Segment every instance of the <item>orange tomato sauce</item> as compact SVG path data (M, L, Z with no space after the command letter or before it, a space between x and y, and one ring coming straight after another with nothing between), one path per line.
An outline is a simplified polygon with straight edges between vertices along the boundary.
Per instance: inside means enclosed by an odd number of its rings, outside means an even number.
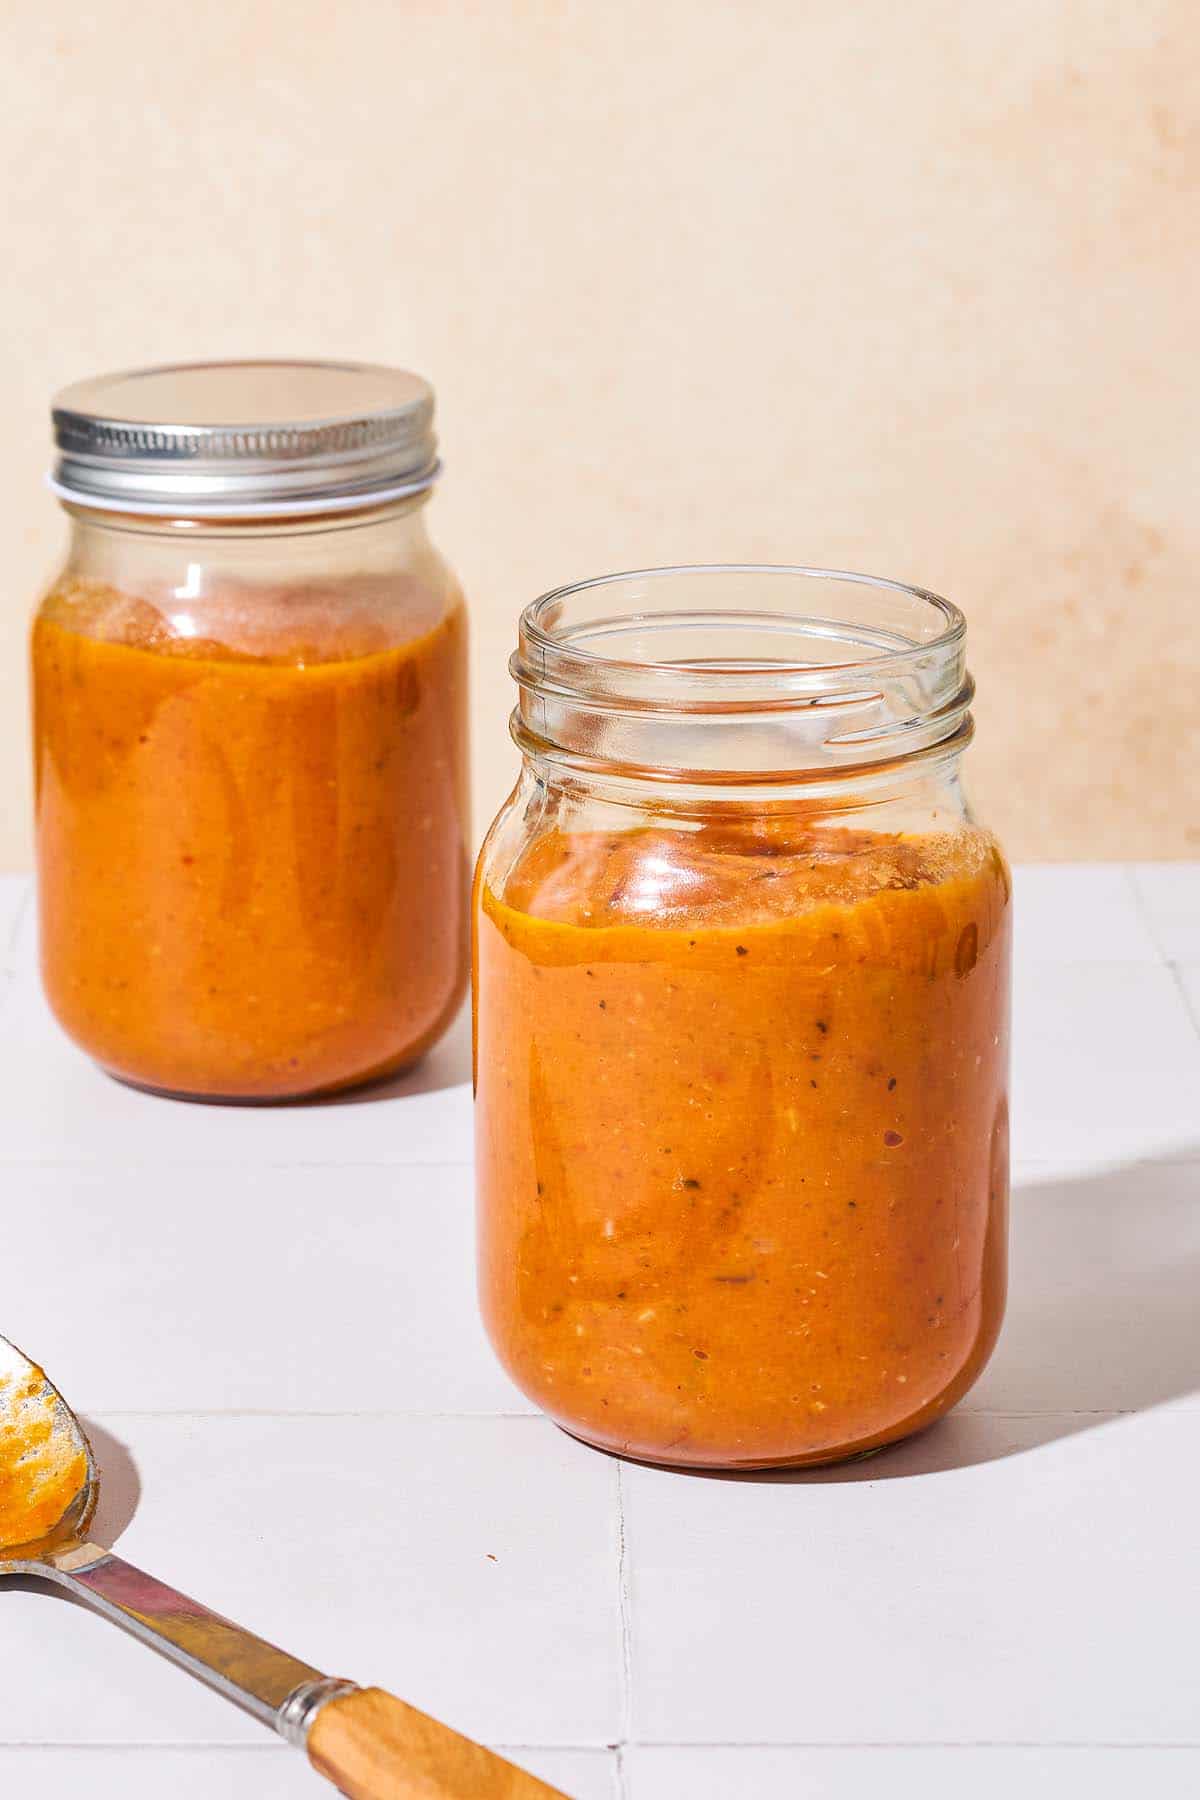
M230 598L244 647L165 634L159 613L123 596L78 585L50 597L33 629L33 662L42 963L47 998L66 1031L110 1072L144 1086L197 1097L273 1099L327 1091L387 1073L412 1061L439 1036L461 1000L467 973L465 745L465 626L460 604L390 643L365 608L335 593L323 608L260 593Z
M483 1314L495 1347L516 1383L569 1431L626 1456L681 1465L747 1467L825 1461L876 1447L933 1421L967 1390L990 1354L1003 1314L1006 1269L1009 874L985 833L896 837L774 823L545 836L531 844L496 892L484 886L477 902L477 1145Z
M41 1370L35 1368L14 1374L0 1370L0 1551L32 1546L51 1538L87 1477L87 1460L68 1432L58 1429L54 1405Z

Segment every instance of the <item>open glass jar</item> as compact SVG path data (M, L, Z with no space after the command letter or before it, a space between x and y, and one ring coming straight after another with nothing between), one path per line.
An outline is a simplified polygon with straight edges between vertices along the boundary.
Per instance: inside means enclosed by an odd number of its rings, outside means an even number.
M975 1381L998 1334L1005 1296L1010 883L1002 853L965 802L959 764L972 733L962 614L937 596L892 583L812 568L659 569L556 591L526 609L513 669L521 694L513 725L523 773L485 843L476 876L475 953L478 1190L481 1304L493 1345L518 1386L571 1433L629 1457L687 1467L755 1467L827 1461L871 1450L939 1418Z
M358 365L258 363L153 370L86 383L59 396L54 410L60 454L53 484L72 521L68 556L37 610L32 645L41 954L46 995L63 1028L110 1073L155 1090L202 1098L274 1100L325 1092L386 1074L416 1059L448 1025L464 993L467 973L466 638L462 593L425 531L424 504L437 469L430 389L415 375Z

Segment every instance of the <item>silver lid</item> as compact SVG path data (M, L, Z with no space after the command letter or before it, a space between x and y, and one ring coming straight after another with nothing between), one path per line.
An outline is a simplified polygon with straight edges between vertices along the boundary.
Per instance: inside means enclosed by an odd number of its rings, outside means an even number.
M360 363L249 361L174 365L112 374L72 385L55 396L52 412L58 456L48 483L59 498L91 507L147 515L215 517L310 514L376 505L429 487L439 471L433 427L434 394L425 380L407 371Z

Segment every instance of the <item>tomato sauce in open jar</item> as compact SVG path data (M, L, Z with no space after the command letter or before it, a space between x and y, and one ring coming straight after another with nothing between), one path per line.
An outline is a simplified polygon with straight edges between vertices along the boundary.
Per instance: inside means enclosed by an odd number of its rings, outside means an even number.
M515 664L522 777L484 845L475 885L478 1210L482 1308L495 1349L516 1383L566 1429L611 1452L676 1466L737 1468L824 1462L872 1450L933 1422L969 1389L994 1346L1005 1305L1010 882L1002 852L965 801L959 765L971 735L962 614L937 596L884 581L810 569L713 568L651 571L558 591L526 610Z

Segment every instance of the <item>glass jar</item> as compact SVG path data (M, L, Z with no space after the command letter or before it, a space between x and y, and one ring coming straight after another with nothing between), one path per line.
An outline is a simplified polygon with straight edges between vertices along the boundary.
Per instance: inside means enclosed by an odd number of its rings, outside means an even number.
M861 576L803 568L660 569L560 589L526 609L512 668L521 693L512 725L524 768L480 855L474 906L479 1244L482 1312L497 1355L519 1387L568 1431L611 1452L666 1465L724 1468L820 1463L869 1451L933 1422L963 1395L987 1361L1001 1324L1006 1278L1010 881L1003 855L963 798L959 763L972 733L962 614L934 594Z
M68 1034L114 1076L180 1096L265 1101L322 1093L385 1075L416 1060L446 1028L464 995L467 971L466 630L461 589L427 536L423 508L436 470L430 389L414 375L360 366L267 363L154 370L80 385L55 402L60 458L53 483L72 521L67 559L42 600L31 636L42 976L50 1005Z

